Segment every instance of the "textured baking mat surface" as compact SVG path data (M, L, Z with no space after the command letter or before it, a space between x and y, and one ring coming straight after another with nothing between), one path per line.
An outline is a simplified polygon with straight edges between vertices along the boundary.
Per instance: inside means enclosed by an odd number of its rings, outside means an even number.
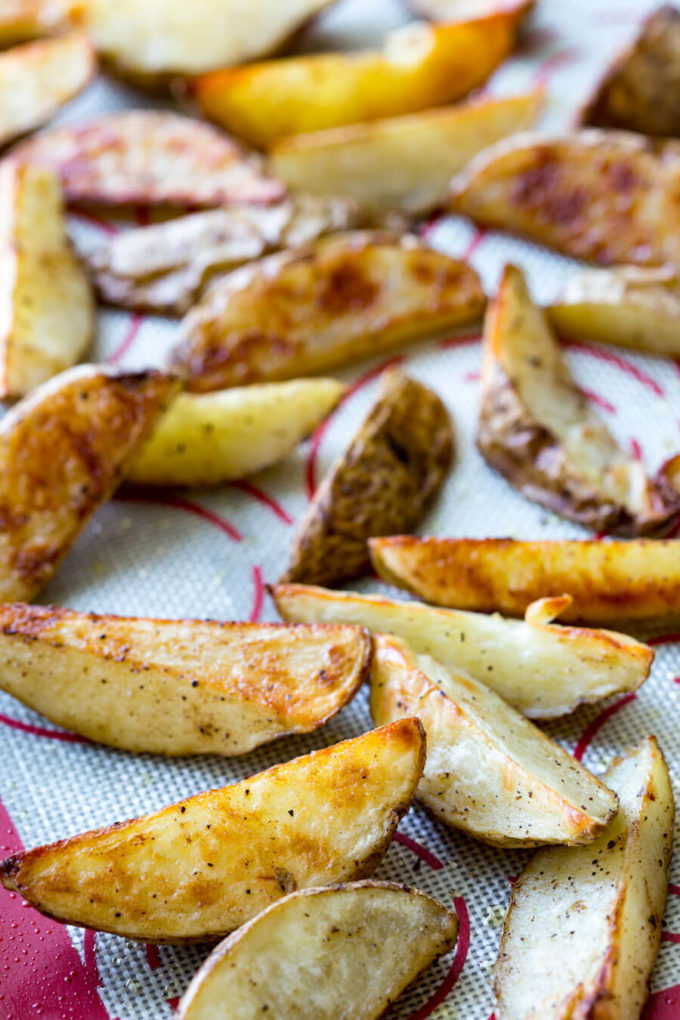
M214 491L159 493L153 501L114 500L97 512L41 600L81 610L170 617L271 620L277 617L262 587L282 573L293 531L313 488L363 417L374 396L379 364L368 362L344 376L356 384L325 430L286 462L241 484ZM178 760L122 753L82 742L0 693L0 849L1 855L150 811L197 792L237 780L270 765L360 733L372 726L364 693L314 736L284 740L236 760L201 758ZM208 949L147 946L50 922L4 890L0 895L0 1019L5 1020L114 1020L167 1018ZM489 1020L493 1011L492 970L511 878L522 870L525 854L492 850L446 830L415 806L405 820L376 877L410 883L457 907L462 926L458 947L402 995L391 1017ZM485 466L474 446L480 350L478 335L413 345L399 358L408 372L434 388L448 404L458 432L458 458L443 495L420 530L437 535L540 538L580 536L583 532L527 502ZM544 124L566 127L608 59L631 35L650 4L641 0L541 0L520 52L494 77L489 90L499 95L544 83L549 94ZM680 446L680 367L667 361L584 344L568 352L575 375L620 441L642 453L652 470ZM652 732L657 735L671 767L675 791L679 787L680 637L660 636L652 676L639 693L581 711L548 729L571 751L578 747L587 766L600 773L614 753ZM463 221L443 220L427 228L434 244L454 254L467 254L493 289L503 262L513 260L527 269L535 295L549 300L570 263L537 248L498 235L477 233ZM133 368L160 363L177 327L169 321L108 311L103 314L94 359ZM305 37L306 48L376 43L385 31L407 20L407 10L396 0L341 0ZM676 866L646 1020L680 1017L680 866ZM74 120L129 106L152 105L142 96L100 78L60 119ZM83 247L102 242L112 227L73 217L73 230ZM377 582L365 581L359 587L376 590Z

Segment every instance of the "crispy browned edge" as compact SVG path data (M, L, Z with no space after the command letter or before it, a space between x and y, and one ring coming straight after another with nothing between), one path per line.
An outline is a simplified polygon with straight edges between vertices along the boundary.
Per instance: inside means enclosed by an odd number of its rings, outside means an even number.
M280 582L330 583L361 575L371 564L366 540L373 535L390 533L397 524L408 529L416 526L440 490L453 459L454 451L453 429L448 411L438 395L428 388L398 371L383 372L380 391L372 408L345 451L331 467L314 496L293 538L289 567ZM367 491L349 485L353 477L366 478L368 474L382 480L379 490ZM404 421L401 411L402 401L411 409L411 417Z
M384 837L363 860L355 863L356 867L347 881L364 879L372 874L382 860L392 841L399 822L411 807L424 768L426 751L426 736L421 721L416 717L409 717L375 728L371 732L397 727L406 733L408 727L417 750L416 766L412 786L408 799L394 806L391 811L388 829ZM19 878L23 864L27 861L39 859L58 847L77 846L84 839L125 829L131 823L153 817L170 808L185 805L192 801L209 795L215 791L209 790L164 807L154 812L92 830L36 847L32 849L15 852L0 862L0 882L8 891L18 892L31 903L30 893L23 887ZM284 769L301 758L313 758L322 756L359 738L354 737L338 743L275 765L261 772L237 781L236 785L258 776ZM159 944L185 944L214 942L223 937L224 933L206 938L199 936L166 940L161 937L156 940ZM50 913L36 906L44 916L61 923L67 923L77 927L85 927L73 919ZM104 932L120 934L107 928L99 928Z

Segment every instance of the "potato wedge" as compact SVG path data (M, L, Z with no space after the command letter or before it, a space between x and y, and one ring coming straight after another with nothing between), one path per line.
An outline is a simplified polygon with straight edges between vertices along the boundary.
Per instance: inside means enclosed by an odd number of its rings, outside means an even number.
M282 184L265 174L257 157L246 153L231 139L214 128L197 120L166 111L132 110L106 116L84 124L53 127L16 147L13 153L22 161L46 165L58 172L67 201L113 206L146 205L213 207L234 202L264 204L281 200L285 190Z
M194 74L251 60L273 52L307 21L329 5L333 0L247 0L191 0L143 0L142 4L133 0L84 0L88 27L98 51L121 71L141 75Z
M94 251L86 259L88 270L101 298L110 304L156 313L184 315L213 275L226 272L275 250L307 244L325 234L361 226L364 218L351 200L335 197L324 198L311 195L300 195L268 207L234 206L171 219L161 223L122 232Z
M59 38L31 42L0 54L0 146L23 134L44 124L67 102L80 92L89 83L95 72L95 58L91 43L83 32L74 32Z
M510 616L522 616L534 600L570 594L574 601L563 609L562 620L597 625L628 624L675 624L680 622L680 540L633 540L626 542L575 541L517 541L509 539L459 539L417 538L409 535L370 539L369 548L372 562L381 577L434 604L484 612L499 611Z
M377 232L352 232L321 239L315 245L273 255L214 281L180 325L180 340L170 363L187 377L189 390L205 391L258 382L280 380L330 371L366 357L384 354L443 330L478 322L486 302L477 273L463 262L434 251L413 237Z
M354 696L370 665L370 635L360 627L258 624L187 620L162 620L105 616L19 603L0 606L0 688L63 727L98 742L131 751L173 755L204 754L239 755L281 735L313 731L338 712Z
M576 707L614 694L638 689L649 674L654 655L651 648L623 634L561 626L552 623L573 601L567 596L539 600L528 607L524 622L484 614L433 608L422 603L333 591L304 585L274 585L270 591L280 614L285 621L311 624L327 622L360 624L372 631L392 634L406 641L415 653L429 655L455 674L459 670L486 684L508 703L531 719L553 718L573 711Z
M416 15L437 22L448 23L501 13L512 13L518 24L528 15L535 5L535 0L408 0L408 4Z
M318 378L249 386L205 394L180 394L157 423L151 435L134 457L126 475L127 480L141 484L194 486L216 485L251 475L283 459L331 413L345 390L344 385L333 379Z
M473 156L501 138L532 126L540 110L542 91L515 96L474 100L469 103L397 117L354 124L279 139L270 151L270 167L289 187L305 189L318 195L341 194L352 196L362 207L378 212L398 209L414 214L426 213L445 204L452 175L459 172Z
M79 366L51 379L14 407L0 422L0 505L2 509L2 529L0 533L0 601L31 600L50 579L64 555L99 505L111 495L123 476L127 462L138 445L142 443L176 391L178 384L172 377L156 371L117 373L93 366Z
M370 565L366 539L373 535L389 534L398 524L408 530L417 525L440 489L453 459L453 438L451 421L443 403L434 392L398 371L383 373L379 394L371 410L343 455L333 464L317 490L294 536L289 566L282 581L303 581L309 583L328 583L362 575Z
M624 266L611 269L587 269L567 276L562 289L546 310L550 322L560 336L572 340L590 340L627 347L649 353L680 358L680 274L671 266L646 268L634 266Z
M543 311L533 304L522 271L513 266L506 266L496 298L489 306L485 322L480 411L477 443L485 459L526 497L567 518L598 531L627 536L664 533L671 526L680 509L680 494L662 480L649 480L642 462L623 451L576 385Z
M68 26L71 14L76 5L68 0L3 0L0 10L0 46L9 46L44 36Z
M264 911L215 949L195 976L178 1007L178 1020L211 1020L224 1014L224 1003L228 1003L231 1020L248 1020L270 1010L277 1020L372 1020L381 1016L402 990L438 957L454 947L458 932L457 914L416 889L385 882L368 881L329 888L296 891Z
M566 255L606 265L625 263L641 265L680 264L680 207L676 201L680 182L680 144L673 141L655 142L630 133L586 129L554 138L528 134L501 141L473 159L466 170L453 181L450 208L471 218L481 226L498 228L533 240Z
M86 276L69 243L63 212L60 184L55 174L47 168L21 166L9 159L0 163L0 398L23 396L55 374L75 364L85 352L93 339L95 321L93 296Z
M582 122L587 125L640 132L645 135L675 137L680 136L680 11L672 4L664 4L643 20L637 39L613 62L583 111Z
M615 761L603 778L619 796L619 811L611 826L586 848L556 847L539 851L514 886L496 966L497 1020L562 1020L579 1017L638 1020L649 992L648 984L660 944L673 840L674 816L673 793L666 763L654 737L649 737L636 748Z
M416 797L441 821L490 845L502 847L530 847L545 843L588 844L612 820L617 808L617 797L570 755L482 683L459 671L452 672L428 655L418 655L400 638L381 634L374 636L374 656L371 674L370 709L376 725L417 714L423 724L427 739L427 756Z
M383 49L356 53L336 52L298 56L221 70L198 77L190 84L191 92L203 114L257 147L267 147L277 138L399 115L453 102L483 83L514 47L514 24L511 15L498 14L453 25L410 24L387 35Z
M408 810L424 765L424 735L418 719L407 719L282 764L240 782L203 793L150 815L16 854L0 863L0 879L5 887L18 892L43 914L67 922L140 940L172 944L214 940L236 928L291 891L369 876L384 856L401 817Z

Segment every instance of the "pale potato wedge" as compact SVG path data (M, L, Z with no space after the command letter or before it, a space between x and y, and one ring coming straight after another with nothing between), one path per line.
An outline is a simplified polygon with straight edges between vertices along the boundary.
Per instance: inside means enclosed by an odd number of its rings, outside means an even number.
M680 11L672 4L664 4L643 20L637 38L614 62L608 70L583 111L582 120L584 124L607 128L615 128L639 132L645 135L675 137L680 136Z
M239 755L282 735L313 731L338 712L355 694L369 667L371 650L369 633L359 627L227 623L193 620L161 620L78 613L70 610L16 603L0 605L0 688L63 727L98 742L126 750L171 755L206 754Z
M351 53L335 52L297 56L217 71L196 78L189 87L202 113L257 147L267 147L278 138L364 121L401 115L453 102L483 83L513 48L515 31L512 15L498 14L489 17L451 25L413 23L388 34L382 50Z
M506 265L495 301L490 302L485 322L480 409L477 443L486 461L526 497L567 518L592 529L627 536L664 533L672 525L680 509L680 493L667 484L667 478L648 479L643 463L622 449L576 385L565 358L543 310L533 304L524 276L519 268Z
M333 0L203 0L141 0L84 0L88 27L98 51L122 71L145 76L193 74L249 61L275 51L307 21L328 6Z
M9 46L44 36L68 27L71 15L77 5L67 0L2 0L0 7L0 47Z
M329 583L364 574L370 565L367 544L369 536L392 533L397 525L406 531L416 526L441 488L453 458L453 435L451 421L445 406L433 391L397 371L383 373L378 398L363 423L345 451L331 467L315 494L294 536L288 569L281 581L303 581L309 583Z
M77 125L54 126L13 149L18 160L50 166L59 174L67 201L113 206L148 205L212 207L233 203L267 204L282 199L285 190L282 184L264 173L259 158L245 152L231 139L208 124L167 111L129 110Z
M31 600L54 574L57 566L98 506L110 496L123 477L130 457L147 436L179 386L174 378L158 371L118 373L93 366L77 366L49 380L7 413L0 422L0 502L3 526L0 535L0 601Z
M385 882L370 881L296 892L271 906L218 946L199 969L178 1006L178 1020L214 1020L225 1015L226 1002L230 1020L249 1020L268 1012L279 1020L375 1020L424 969L455 945L458 932L458 915L418 890Z
M621 633L553 625L553 621L572 604L568 596L543 599L529 606L522 622L493 615L434 608L418 602L394 600L375 595L363 596L353 592L337 592L306 585L286 584L273 586L270 591L280 614L285 621L304 623L353 623L404 639L416 653L429 655L452 672L462 671L485 683L508 703L531 719L547 719L570 713L579 706L611 695L638 689L649 674L654 655L651 648Z
M625 542L579 541L519 541L508 539L473 539L419 538L407 535L371 539L368 544L372 562L381 577L437 605L487 612L499 611L510 616L522 616L534 600L570 594L574 601L563 609L562 620L597 625L628 624L675 624L680 622L680 540L632 540Z
M43 125L67 102L80 92L89 82L95 73L96 63L92 46L86 34L78 31L61 37L28 43L0 54L0 146L23 134Z
M251 475L283 459L330 414L345 391L345 386L336 380L319 378L249 386L203 394L181 393L157 423L151 435L134 457L125 478L139 484L196 486L217 485Z
M170 363L186 376L189 390L202 391L323 373L369 356L374 357L448 329L479 322L486 301L477 273L465 263L431 249L411 235L355 231L320 239L314 245L272 255L214 281L180 325L180 339Z
M312 195L299 195L270 206L236 205L175 218L154 225L123 231L86 257L87 268L101 298L110 304L155 313L182 315L187 312L211 277L231 270L275 250L307 244L326 234L362 226L365 218L351 200L337 197L319 197Z
M85 352L93 339L95 323L94 300L87 278L70 245L64 219L60 184L55 174L47 168L23 166L6 159L0 165L0 398L23 396L55 374L75 364Z
M18 892L39 911L58 920L145 941L168 944L214 940L235 929L286 894L301 889L370 876L386 852L401 817L408 810L423 768L425 737L418 719L407 719L282 764L240 782L208 791L146 816L13 855L0 864L0 878L5 887Z
M397 209L413 214L423 214L445 205L452 174L460 172L473 156L501 138L532 126L541 107L542 91L509 97L480 98L465 104L303 134L277 140L270 152L270 165L274 173L289 186L321 195L342 194L352 197L364 208L380 212Z
M680 206L676 200L680 184L680 144L674 141L656 142L631 133L587 129L552 138L529 133L501 141L476 157L453 182L450 203L451 211L462 213L481 226L500 229L529 238L563 254L601 264L680 265Z
M535 6L535 0L408 0L409 5L415 14L433 21L450 23L499 13L512 13L519 25Z
M557 744L481 682L460 671L451 671L429 656L416 654L404 640L379 633L374 636L374 657L371 672L370 710L377 725L414 715L421 719L427 738L426 762L416 796L439 820L490 845L502 847L529 847L547 843L588 844L613 818L618 803L615 795Z
M680 276L672 266L652 267L623 266L611 269L588 269L568 275L562 288L546 310L549 320L560 337L578 341L589 340L622 346L653 354L680 358Z
M603 778L619 797L619 811L611 826L586 848L557 847L538 851L514 886L496 966L497 1019L502 1020L569 1020L582 1017L594 1020L638 1020L649 992L649 980L660 945L673 841L674 801L667 765L654 737L650 737L614 762Z

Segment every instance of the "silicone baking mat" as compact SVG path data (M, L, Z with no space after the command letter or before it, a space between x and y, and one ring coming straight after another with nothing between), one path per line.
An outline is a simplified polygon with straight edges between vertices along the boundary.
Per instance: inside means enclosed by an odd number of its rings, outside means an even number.
M244 482L217 491L161 492L152 500L114 500L97 512L41 600L82 610L171 617L272 620L277 617L263 590L284 568L293 531L315 486L369 408L382 363L369 362L344 375L354 386L327 426L284 463ZM0 693L0 853L7 853L140 814L371 728L365 691L331 723L310 737L287 739L234 761L213 758L173 760L118 752L79 741ZM0 893L0 1019L157 1020L167 1018L208 949L157 947L55 924L4 891ZM456 906L460 919L459 946L402 995L391 1017L489 1020L493 1010L492 970L511 878L522 870L525 854L492 850L448 830L414 806L376 876L413 884ZM578 536L584 532L524 500L485 466L474 445L480 351L478 334L413 345L398 358L409 373L436 389L449 406L458 434L458 458L444 491L420 531L440 535L542 538ZM519 52L493 77L490 93L510 93L541 84L548 88L545 125L567 126L610 56L631 36L650 5L642 0L540 0ZM653 470L680 445L680 367L667 361L589 344L586 339L568 352L577 379L619 439L643 456ZM657 733L679 788L680 635L660 635L651 678L637 694L583 710L548 730L597 773L617 751L650 733ZM428 237L440 248L469 257L492 289L506 260L525 266L536 297L549 300L570 264L546 251L448 219L427 225ZM103 314L94 359L131 368L160 363L177 327L174 322L109 311ZM303 39L304 46L356 46L379 41L385 31L409 19L398 0L340 0ZM646 1020L680 1017L680 868L676 866ZM102 77L61 118L73 120L152 101ZM101 243L118 226L72 217L73 233L82 248ZM376 591L378 582L365 581L358 587Z

